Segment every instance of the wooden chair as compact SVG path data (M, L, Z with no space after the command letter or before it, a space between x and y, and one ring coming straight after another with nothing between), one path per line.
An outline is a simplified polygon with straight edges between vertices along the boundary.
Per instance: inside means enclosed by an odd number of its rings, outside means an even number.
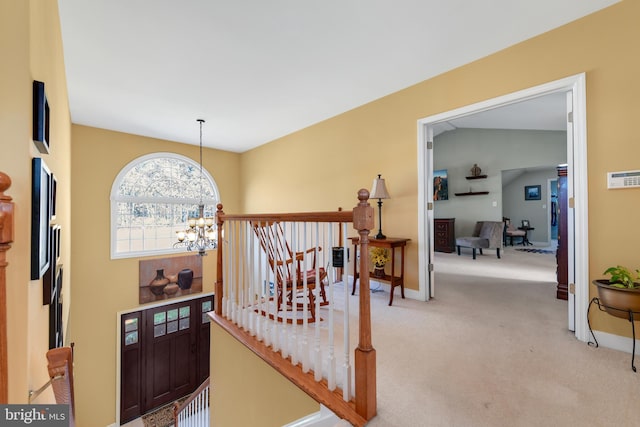
M293 252L287 240L281 222L260 223L252 223L253 229L266 256L275 280L274 287L274 298L277 305L276 312L282 307L286 297L286 304L287 310L300 310L304 308L304 302L299 301L307 297L307 304L310 314L310 322L315 321L316 316L315 309L315 292L316 286L319 282L320 305L323 306L328 304L324 287L324 281L328 275L325 268L321 266L316 270L316 250L320 251L322 247L313 247L300 252ZM304 263L305 259L312 262L309 267ZM304 295L305 280L308 292Z
M503 222L505 223L503 243L506 247L507 243L507 237L509 240L512 247L513 245L513 238L518 236L521 240L522 245L526 245L525 244L526 231L515 228L511 222L509 218L503 217Z

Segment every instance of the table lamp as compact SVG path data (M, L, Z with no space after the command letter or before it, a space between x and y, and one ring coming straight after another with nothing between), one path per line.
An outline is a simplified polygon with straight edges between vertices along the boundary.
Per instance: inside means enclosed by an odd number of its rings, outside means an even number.
M372 188L370 194L370 199L378 198L379 218L379 229L378 234L374 237L377 239L385 239L386 237L382 232L381 223L382 225L381 213L382 203L382 199L389 199L390 197L385 184L385 180L381 178L381 174L378 174L378 177L373 180Z

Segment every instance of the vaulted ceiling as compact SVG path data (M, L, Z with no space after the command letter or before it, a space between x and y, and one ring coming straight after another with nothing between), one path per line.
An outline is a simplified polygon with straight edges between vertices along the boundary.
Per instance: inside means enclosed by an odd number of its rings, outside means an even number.
M562 25L617 2L613 0L494 0L487 2L472 0L239 0L233 1L211 0L58 0L59 4L70 107L73 123L197 145L199 134L196 118L205 118L204 145L240 153L442 73Z

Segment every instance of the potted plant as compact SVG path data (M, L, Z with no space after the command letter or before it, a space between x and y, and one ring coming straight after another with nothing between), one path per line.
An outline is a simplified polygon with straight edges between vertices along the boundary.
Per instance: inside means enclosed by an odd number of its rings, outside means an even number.
M381 278L385 276L384 269L385 264L390 260L390 257L387 249L379 247L372 247L370 251L370 258L374 265L373 276Z
M592 283L597 286L599 299L606 312L614 316L629 320L629 311L636 312L640 312L640 269L636 269L634 274L626 267L619 265L607 268L603 274L612 276L609 280L605 279L594 280Z

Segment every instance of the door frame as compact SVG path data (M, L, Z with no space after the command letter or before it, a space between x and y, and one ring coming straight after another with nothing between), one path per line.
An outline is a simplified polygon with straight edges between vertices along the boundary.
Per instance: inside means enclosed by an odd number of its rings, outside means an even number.
M121 391L121 362L120 358L122 337L121 332L121 324L122 316L131 313L138 311L156 308L161 306L168 305L211 296L215 297L214 292L201 292L190 295L186 297L159 301L160 302L142 305L129 309L117 312L116 315L116 351L115 355L116 361L116 391L115 414L115 423L111 426L120 426L120 413Z
M569 284L575 284L575 335L578 340L586 342L588 333L587 314L589 291L588 199L586 117L586 76L584 72L572 76L469 105L453 110L426 117L418 120L418 255L419 299L427 301L435 294L435 284L433 274L434 246L433 216L433 150L428 148L428 144L433 142L433 124L461 117L557 92L571 92L573 103L573 143L567 142L568 184L569 213L574 217L573 226L569 230L569 254L574 254L569 259Z

